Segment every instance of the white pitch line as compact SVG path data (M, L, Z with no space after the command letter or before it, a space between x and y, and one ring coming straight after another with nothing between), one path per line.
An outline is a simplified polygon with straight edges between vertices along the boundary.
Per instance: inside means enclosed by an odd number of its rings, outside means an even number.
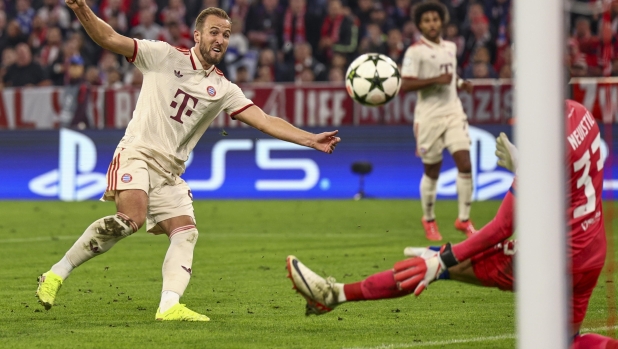
M362 347L344 348L347 349L390 349L413 348L440 346L455 344L461 344L479 342L486 342L503 340L516 338L514 334L506 334L502 335L485 337L478 337L463 339L455 339L439 341L416 342L410 343L388 344L384 344L372 347ZM618 329L618 326L605 327L587 328L580 329L581 331L587 333L591 332L604 331L612 329Z

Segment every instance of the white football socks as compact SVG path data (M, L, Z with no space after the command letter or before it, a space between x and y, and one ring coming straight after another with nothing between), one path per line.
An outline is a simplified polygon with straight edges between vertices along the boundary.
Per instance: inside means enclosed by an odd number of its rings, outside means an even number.
M101 218L91 224L57 264L52 267L52 271L60 276L64 279L69 275L72 270L92 258L106 252L114 246L117 242L138 230L138 226L129 217L119 212L115 215Z
M458 173L456 180L456 187L458 195L458 207L459 213L458 217L461 221L465 221L469 219L470 215L473 186L471 175L471 173Z
M179 302L180 298L179 294L172 291L163 291L161 295L161 299L159 307L159 313L163 313Z
M189 283L192 271L193 251L198 238L198 230L192 225L177 228L170 233L170 244L163 263L162 271L163 281L162 295L159 312L163 313L179 301Z
M336 283L332 286L334 287L336 291L334 291L338 294L338 298L337 300L338 304L343 303L347 301L344 290L344 284L342 283Z
M420 183L420 191L421 201L423 212L423 218L428 221L436 219L435 218L434 210L437 192L437 181L429 177L424 173Z
M64 280L66 279L74 268L74 266L70 263L68 259L65 255L59 262L52 266L51 271L59 276Z

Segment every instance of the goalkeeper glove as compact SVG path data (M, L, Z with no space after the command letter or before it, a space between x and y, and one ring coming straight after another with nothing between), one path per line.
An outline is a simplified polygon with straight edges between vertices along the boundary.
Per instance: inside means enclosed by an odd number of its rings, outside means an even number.
M405 248L404 253L418 256L398 262L394 265L394 278L400 290L413 291L416 296L419 296L428 285L439 277L442 272L459 263L453 254L451 248L451 244L448 243L441 247L440 252L433 251L431 247L426 249L418 248Z
M495 154L498 158L497 164L500 166L505 168L514 173L516 173L518 165L518 151L516 147L511 143L505 133L501 133L496 139L496 149Z

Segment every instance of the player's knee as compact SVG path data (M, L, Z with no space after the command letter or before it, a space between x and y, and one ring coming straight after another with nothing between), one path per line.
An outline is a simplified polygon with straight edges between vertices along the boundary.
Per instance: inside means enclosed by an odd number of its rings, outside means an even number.
M140 228L131 218L119 212L116 215L105 217L94 222L91 228L94 233L87 246L91 252L100 254L109 250L115 243L132 234Z
M469 159L465 160L460 161L457 165L458 171L460 173L470 174L472 172L472 168L471 163Z

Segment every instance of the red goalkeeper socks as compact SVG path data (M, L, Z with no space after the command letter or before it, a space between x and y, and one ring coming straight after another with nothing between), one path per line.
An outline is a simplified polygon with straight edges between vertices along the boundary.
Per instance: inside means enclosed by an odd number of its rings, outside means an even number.
M393 274L393 270L388 270L369 276L364 281L344 285L344 291L347 301L375 300L380 299L394 298L404 296L411 292L405 291L398 290Z

